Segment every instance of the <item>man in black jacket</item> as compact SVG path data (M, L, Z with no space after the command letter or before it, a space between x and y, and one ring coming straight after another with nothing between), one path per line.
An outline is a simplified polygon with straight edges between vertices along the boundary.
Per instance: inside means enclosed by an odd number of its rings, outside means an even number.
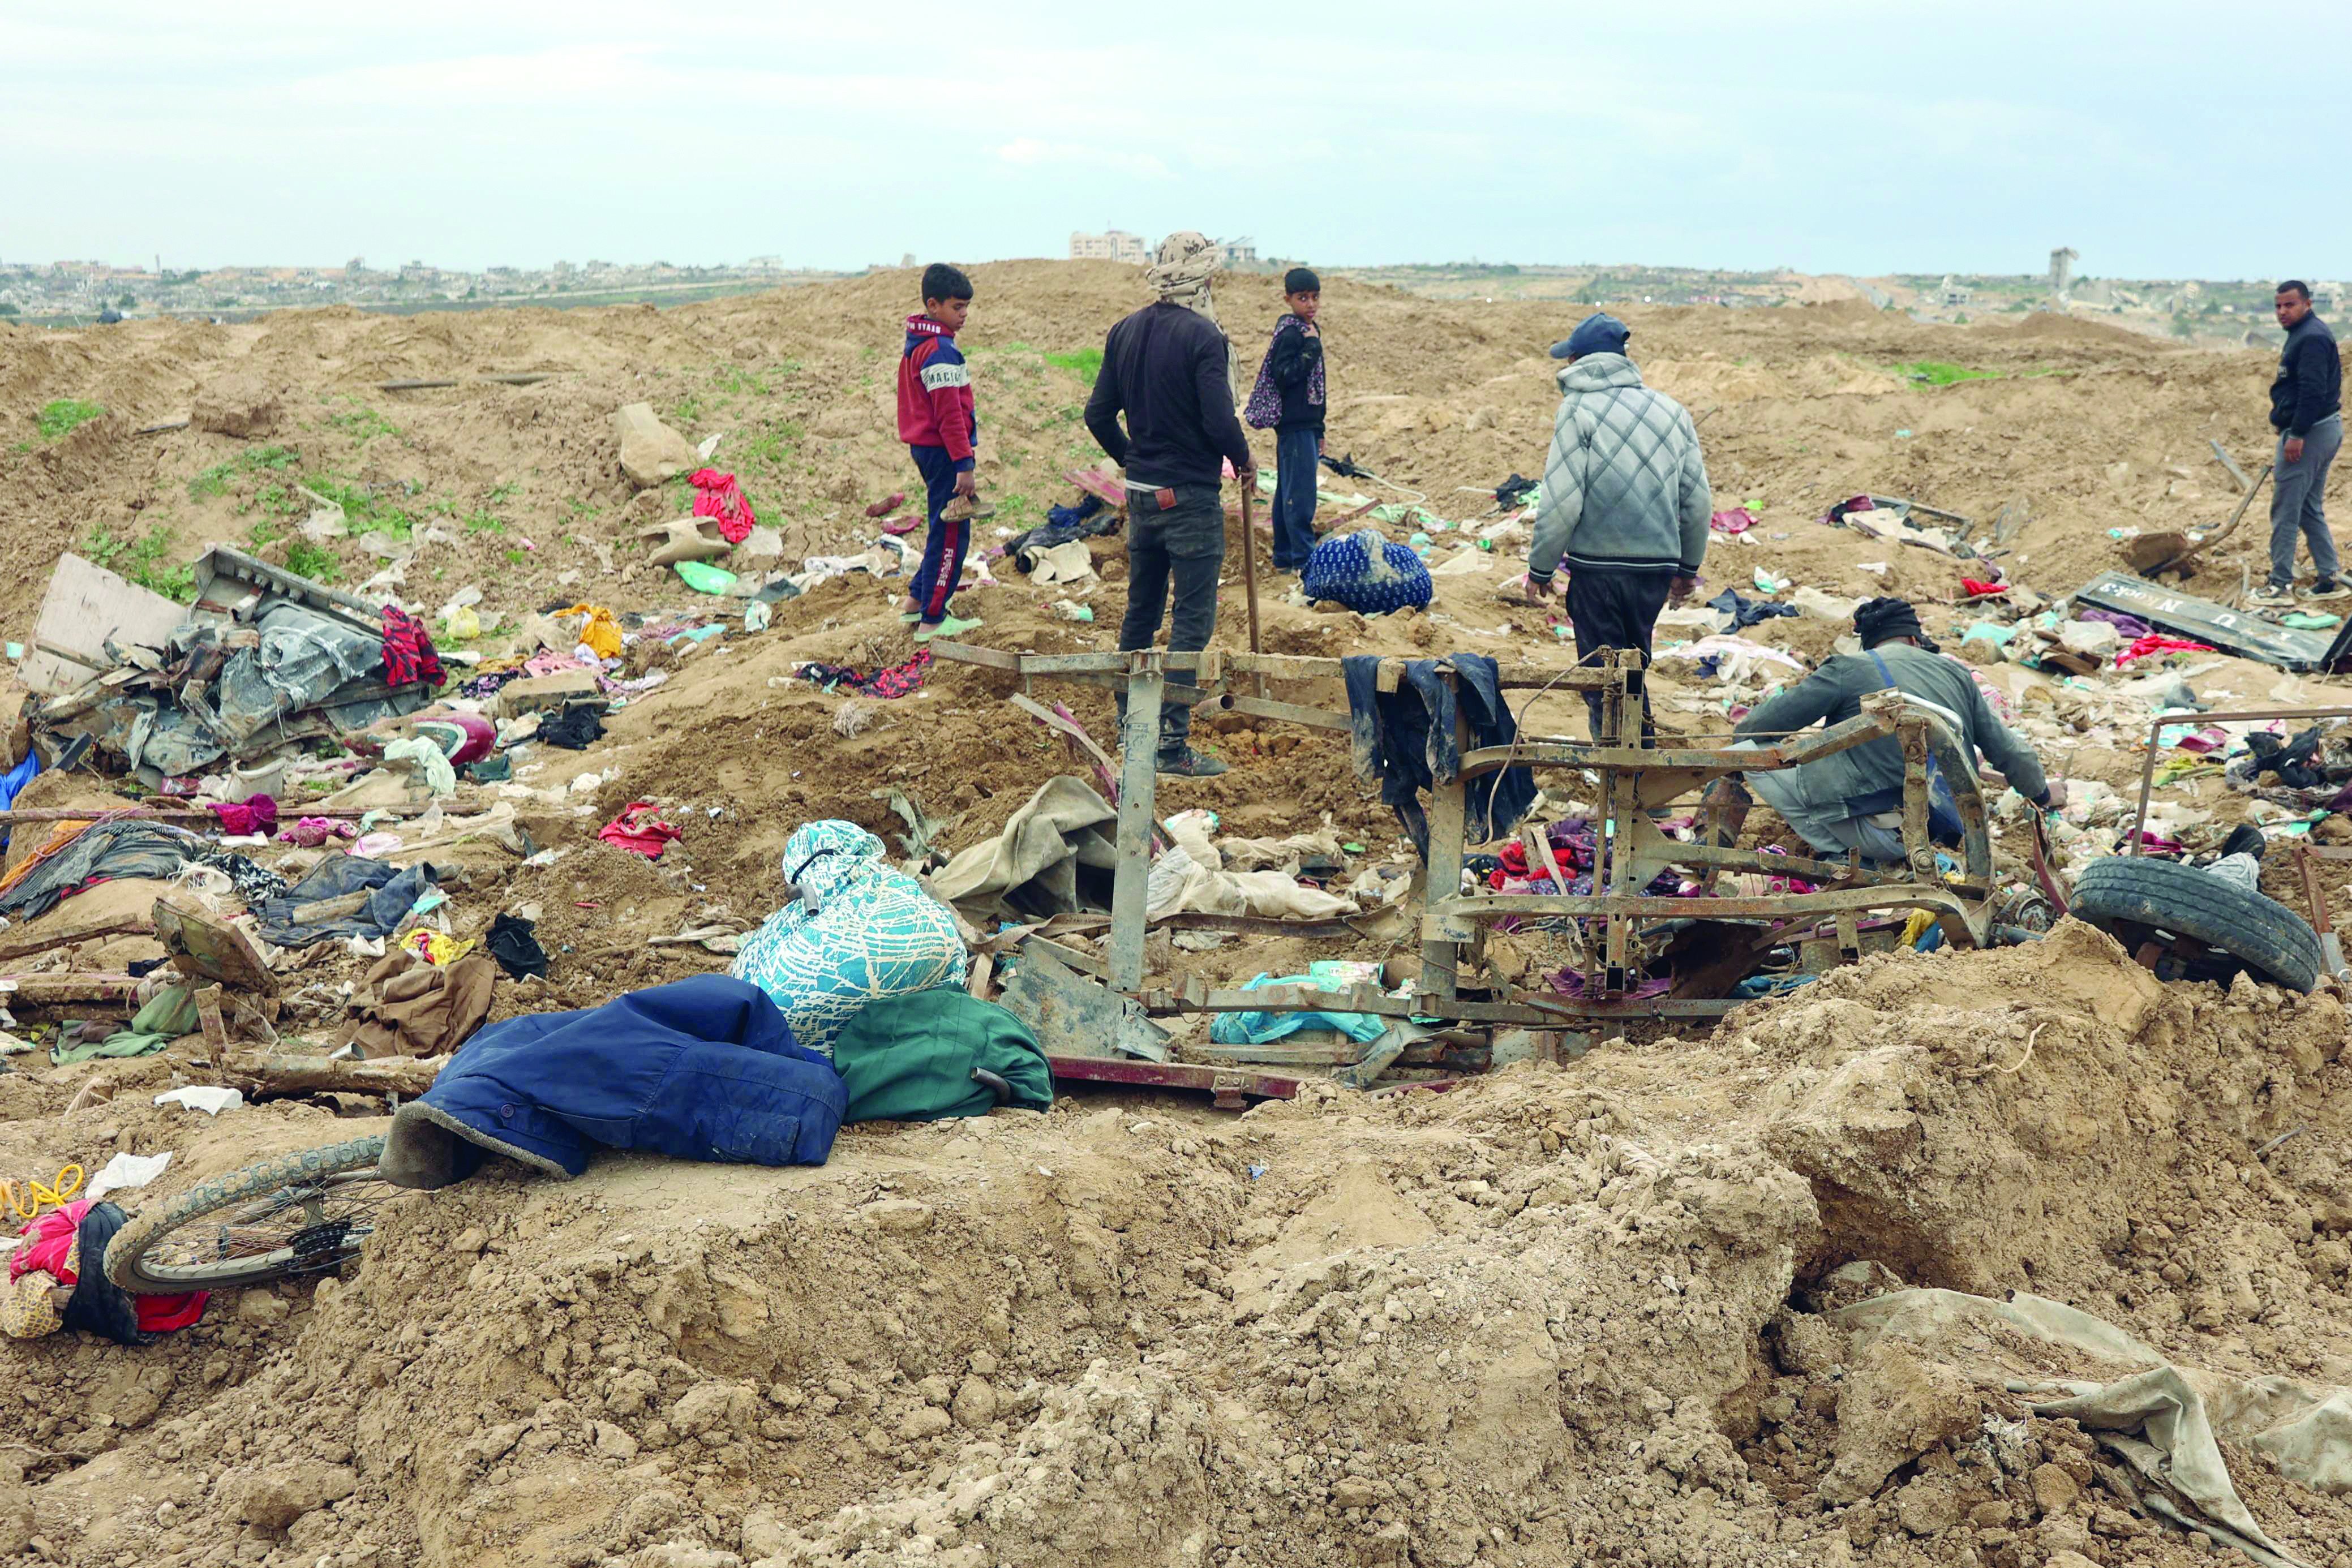
M2255 607L2290 609L2297 601L2322 601L2352 599L2352 590L2337 582L2338 556L2324 514L2324 490L2328 470L2342 443L2339 355L2332 331L2313 311L2308 287L2298 279L2280 284L2273 301L2276 319L2287 333L2272 393L2271 423L2281 434L2274 462L2270 573L2267 584L2250 597ZM2308 544L2315 573L2314 584L2298 591L2293 588L2298 536Z
M1102 365L1085 412L1086 423L1104 451L1125 469L1129 507L1129 599L1118 644L1122 652L1151 647L1174 591L1168 647L1172 654L1205 649L1214 629L1218 578L1225 545L1221 469L1229 459L1244 488L1255 483L1252 455L1234 408L1230 343L1214 318L1210 286L1218 261L1211 241L1183 230L1164 240L1147 276L1159 299L1117 323L1107 337ZM1190 707L1172 705L1163 710L1159 738L1159 772L1203 778L1226 771L1226 764L1195 751L1189 744ZM1171 663L1170 676L1188 682L1192 665Z

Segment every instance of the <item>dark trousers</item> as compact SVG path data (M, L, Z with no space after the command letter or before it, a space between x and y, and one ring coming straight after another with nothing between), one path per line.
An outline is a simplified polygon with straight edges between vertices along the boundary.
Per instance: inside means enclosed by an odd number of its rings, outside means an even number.
M2341 416L2332 415L2315 423L2306 435L2302 458L2291 463L2285 456L2284 431L2278 438L2273 481L2270 584L2283 589L2293 582L2298 539L2307 544L2318 580L2332 581L2340 568L2337 551L2325 516L2323 500L2329 469L2342 444L2344 432Z
M1315 543L1313 522L1317 506L1318 434L1311 428L1303 426L1278 431L1276 452L1276 486L1273 505L1273 565L1278 571L1303 571Z
M1650 660L1655 621L1666 603L1672 581L1670 574L1578 567L1571 570L1565 601L1581 664L1596 664L1601 649L1639 649L1645 667ZM1596 742L1601 737L1601 703L1598 694L1586 694L1591 734ZM1654 736L1645 685L1643 701L1643 730L1645 739Z
M953 496L957 472L945 446L909 445L909 449L926 487L929 526L922 559L910 581L908 592L917 604L922 622L934 625L947 617L949 601L957 587L971 538L971 522L945 522L940 513Z
M1168 643L1170 653L1198 652L1207 646L1215 626L1218 578L1225 546L1223 507L1218 484L1195 484L1171 487L1172 506L1162 507L1156 493L1130 490L1129 499L1129 597L1118 646L1122 653L1152 646L1174 593ZM1180 751L1189 743L1191 707L1172 705L1163 709L1158 746L1163 755ZM1188 677L1193 665L1171 660L1171 680L1181 672ZM1118 706L1123 723L1126 702L1122 692Z

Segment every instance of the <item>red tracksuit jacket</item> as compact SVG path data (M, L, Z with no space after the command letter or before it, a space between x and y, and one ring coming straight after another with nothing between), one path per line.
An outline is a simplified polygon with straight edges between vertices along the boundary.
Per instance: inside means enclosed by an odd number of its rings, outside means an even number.
M946 327L924 314L907 319L905 342L898 377L898 409L899 437L909 445L943 446L960 472L973 466L977 424L968 365Z

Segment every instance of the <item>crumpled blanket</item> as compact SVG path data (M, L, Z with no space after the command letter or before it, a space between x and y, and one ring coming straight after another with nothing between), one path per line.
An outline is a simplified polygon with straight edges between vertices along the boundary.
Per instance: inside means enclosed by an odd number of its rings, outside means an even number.
M600 840L652 859L659 859L669 842L682 838L682 831L660 817L653 802L642 800L631 802L617 817L598 831Z
M930 895L943 902L994 915L1032 916L1108 909L1116 866L1116 810L1080 778L1062 774L1047 780L1014 812L996 837L965 848L926 881Z
M432 866L425 862L403 870L380 860L353 855L330 855L282 897L252 906L260 936L278 946L299 949L325 940L352 936L383 936L395 929L419 899L438 880ZM352 914L320 916L307 907L356 893L366 894L366 902Z
M210 802L209 806L220 821L223 831L232 836L274 833L277 828L278 808L274 798L266 794L253 796L243 801L232 802Z
M1314 546L1302 574L1302 591L1309 601L1334 601L1361 614L1371 615L1426 606L1434 595L1429 568L1410 547L1391 541L1379 529L1368 528L1326 538Z
M395 606L387 604L381 608L383 629L383 664L386 685L396 686L420 682L438 687L446 677L437 653L424 623Z
M96 822L63 821L54 825L50 840L0 883L0 914L19 921L37 919L66 897L95 881L147 878L168 880L187 862L203 859L215 848L203 837L170 824L143 820L117 818Z

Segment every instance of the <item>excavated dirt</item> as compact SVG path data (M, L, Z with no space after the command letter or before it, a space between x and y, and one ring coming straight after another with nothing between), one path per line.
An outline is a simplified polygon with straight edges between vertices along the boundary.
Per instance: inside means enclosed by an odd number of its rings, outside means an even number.
M1873 958L1696 1036L1605 1044L1566 1066L1517 1066L1445 1093L1318 1092L1231 1116L1182 1099L1078 1092L1045 1115L845 1132L824 1168L781 1171L609 1157L568 1185L504 1170L401 1200L344 1277L223 1296L198 1327L135 1351L66 1335L5 1348L17 1397L0 1403L0 1561L83 1564L737 1568L1551 1563L2166 1565L2215 1553L2133 1507L2118 1469L2074 1423L2035 1416L2007 1378L2091 1373L1996 1333L1922 1347L1851 1338L1834 1309L1896 1284L2054 1297L2213 1372L2352 1384L2352 1091L2338 1001L2154 981L2104 936L2069 923L2043 944L1989 953ZM359 487L429 535L391 591L425 610L476 582L486 624L585 597L630 613L714 609L647 566L634 529L685 508L618 476L610 412L645 399L737 471L793 559L870 543L864 507L909 482L890 415L890 360L910 274L687 308L377 319L338 309L223 328L146 321L83 335L0 329L0 569L28 586L97 529L175 564L212 539L283 552L308 507L268 493L289 476ZM2122 555L2106 530L2218 524L2234 497L2205 440L2260 462L2267 366L2067 321L1927 329L1846 303L1771 311L1630 310L1635 357L1698 413L1720 499L1760 513L1755 544L1717 541L1707 593L1766 570L1834 594L1957 599L1961 563L1811 520L1855 491L1904 495L1976 517L2029 502L2010 574L2053 597ZM799 661L892 664L909 653L888 585L853 574L681 658L584 753L525 752L522 812L552 864L474 845L454 857L453 931L536 904L551 979L499 988L499 1014L591 1004L724 961L648 937L768 913L784 835L819 814L898 832L894 789L973 843L1071 761L984 671L941 666L914 696L848 705L786 677ZM1329 443L1454 521L1476 517L1506 475L1538 471L1555 400L1541 351L1569 323L1553 307L1441 304L1334 281L1325 303L1335 394ZM1068 496L1059 471L1090 457L1070 355L1137 302L1135 273L1107 263L980 267L972 350L987 492L1018 527ZM215 1119L149 1103L184 1071L173 1056L0 1075L0 1171L173 1149L174 1166L134 1207L268 1156L378 1130L370 1101L253 1105ZM1234 772L1163 788L1163 810L1206 805L1242 834L1332 826L1379 862L1398 836L1333 736L1222 718L1213 738ZM1548 614L1498 600L1508 552L1441 585L1431 612L1370 623L1267 595L1266 645L1297 653L1469 651L1565 664ZM1100 584L1038 590L1007 568L959 601L992 646L1058 653L1108 647L1124 599L1117 538L1094 541ZM2352 1564L2352 1510L2231 1444L2232 1475L2264 1530L2311 1563ZM2068 737L2052 761L2074 779L2137 787L2129 715L2020 684L2010 694ZM2329 697L2329 684L2215 659L2196 689L2231 706ZM595 842L593 826L646 797L687 831L658 864ZM1196 961L1216 981L1378 947L1235 942ZM1684 669L1658 685L1670 727L1720 730L1722 692ZM1251 359L1277 307L1267 279L1227 287L1224 318ZM377 393L383 379L560 371L539 385ZM31 413L70 396L110 413L45 445ZM1813 662L1834 629L1788 619L1750 634ZM2227 828L2242 804L2207 779L2165 793ZM2000 372L1940 389L1907 379L1919 361ZM2197 586L2233 589L2261 519ZM0 632L28 635L38 591L0 605ZM1108 700L1063 687L1079 718L1108 737ZM347 584L383 564L348 539L333 545ZM328 991L364 966L335 959L297 977ZM1546 697L1531 722L1564 729L1570 705Z

